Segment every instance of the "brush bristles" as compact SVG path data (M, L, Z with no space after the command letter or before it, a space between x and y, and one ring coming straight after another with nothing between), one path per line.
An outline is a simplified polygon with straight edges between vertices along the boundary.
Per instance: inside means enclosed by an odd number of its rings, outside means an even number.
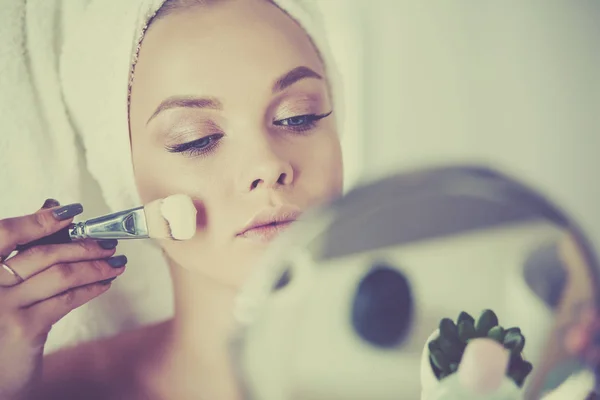
M196 209L190 197L182 194L176 194L163 199L157 199L145 205L144 208L149 235L151 238L160 239L187 240L194 236L196 229Z

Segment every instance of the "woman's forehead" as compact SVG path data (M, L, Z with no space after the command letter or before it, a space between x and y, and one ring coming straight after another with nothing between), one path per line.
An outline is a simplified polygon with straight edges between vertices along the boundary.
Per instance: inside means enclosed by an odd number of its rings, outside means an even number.
M277 92L276 87L283 82L305 81L302 86L311 90L327 87L323 65L317 52L305 31L285 13L269 3L260 0L259 7L243 8L255 1L226 2L216 8L190 8L189 11L172 14L160 20L148 31L143 43L133 79L132 104L131 112L145 119L151 118L164 102L172 98L214 98L226 108L240 104L262 104L263 98L266 104ZM230 8L224 9L228 3Z
M300 66L305 67L324 77L323 67L318 54L304 30L282 11L268 2L251 0L247 1L228 1L213 7L190 8L186 11L172 14L158 21L149 29L143 42L132 85L140 84L137 90L144 92L154 92L163 96L187 94L198 94L214 96L227 96L227 92L253 87L271 90L272 86L278 78Z

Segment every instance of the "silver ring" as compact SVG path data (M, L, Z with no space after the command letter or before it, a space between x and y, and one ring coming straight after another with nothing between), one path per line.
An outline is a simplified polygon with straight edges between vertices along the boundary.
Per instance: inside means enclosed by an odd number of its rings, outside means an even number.
M0 262L0 267L9 273L14 277L18 280L17 281L14 285L22 283L25 280L15 271L9 266L2 262Z

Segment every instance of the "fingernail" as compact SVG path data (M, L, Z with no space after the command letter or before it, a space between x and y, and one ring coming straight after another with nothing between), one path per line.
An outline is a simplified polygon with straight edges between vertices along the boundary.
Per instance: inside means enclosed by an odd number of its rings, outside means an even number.
M80 203L76 203L61 207L53 211L53 214L56 219L60 221L68 219L73 217L83 212L83 208Z
M116 239L108 239L104 240L98 240L97 242L100 247L107 250L110 249L114 249L118 244L118 240Z
M107 285L109 284L117 278L115 277L108 279L97 282L102 285Z
M120 256L115 256L108 258L107 262L111 267L115 268L119 268L123 266L127 263L127 257L124 255L118 255Z
M43 204L42 209L51 208L61 205L60 204L57 200L51 198L47 198Z

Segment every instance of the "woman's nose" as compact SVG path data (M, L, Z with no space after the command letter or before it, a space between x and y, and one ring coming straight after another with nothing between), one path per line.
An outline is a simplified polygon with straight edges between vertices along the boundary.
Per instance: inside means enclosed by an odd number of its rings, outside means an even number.
M253 147L251 157L247 157L241 167L241 171L238 186L242 192L247 192L261 188L270 189L291 184L294 179L294 172L291 163L276 153L270 145L266 144L260 148Z

